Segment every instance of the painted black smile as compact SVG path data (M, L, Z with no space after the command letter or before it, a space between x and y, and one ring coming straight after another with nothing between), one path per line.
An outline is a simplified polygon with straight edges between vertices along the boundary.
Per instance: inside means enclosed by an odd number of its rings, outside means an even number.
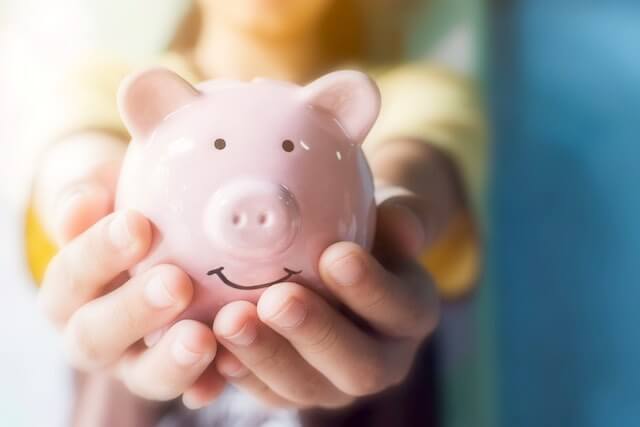
M229 280L223 273L224 267L219 267L219 268L212 270L207 273L208 276L217 275L223 283L230 287L241 290L253 290L265 288L279 283L285 282L295 275L302 273L302 271L294 271L287 268L284 268L286 275L272 282L267 283L263 284L246 286L239 285Z

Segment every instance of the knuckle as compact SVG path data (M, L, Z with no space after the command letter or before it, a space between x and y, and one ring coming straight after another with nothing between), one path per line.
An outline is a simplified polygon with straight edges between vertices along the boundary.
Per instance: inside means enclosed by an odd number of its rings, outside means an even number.
M327 316L312 338L309 341L306 346L309 353L314 354L318 354L325 353L335 348L338 338L334 320L331 316Z
M368 285L363 293L366 297L364 303L364 307L367 312L377 312L379 309L384 308L387 303L388 297L388 290L384 285L380 283L372 284Z
M122 298L120 304L121 309L115 311L114 315L120 317L124 330L135 331L143 330L147 319L144 319L143 312L145 305L140 303L140 301L134 298Z

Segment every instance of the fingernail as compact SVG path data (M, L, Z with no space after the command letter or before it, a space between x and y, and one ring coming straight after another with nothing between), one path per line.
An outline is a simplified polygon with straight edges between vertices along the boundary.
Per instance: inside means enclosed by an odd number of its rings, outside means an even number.
M178 337L172 346L172 352L174 359L179 365L186 366L194 365L202 359L204 355L203 353L192 350L193 345L188 342L188 340L183 337Z
M257 331L255 327L249 321L242 326L238 332L232 334L224 337L229 341L234 344L240 346L248 346L254 342L257 336Z
M346 286L350 286L359 283L364 273L364 266L362 260L356 255L348 255L340 259L332 264L329 270L329 273L337 285Z
M113 244L117 247L121 249L126 249L132 244L133 240L129 227L128 222L128 217L125 211L117 214L109 226L109 236Z
M172 293L170 288L162 277L155 276L150 279L145 288L145 297L150 305L157 308L166 308L174 305L177 300Z
M280 327L288 329L294 328L300 325L304 320L307 314L307 309L302 303L295 299L293 299L283 306L279 308L273 316L268 316L268 319Z

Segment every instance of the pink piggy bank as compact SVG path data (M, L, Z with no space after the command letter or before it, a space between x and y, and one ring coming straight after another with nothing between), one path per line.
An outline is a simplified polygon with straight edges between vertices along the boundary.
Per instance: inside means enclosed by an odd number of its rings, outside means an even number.
M133 209L145 215L154 226L154 242L148 256L133 269L134 274L161 263L175 264L191 276L195 286L194 300L182 317L210 322L223 304L240 299L256 302L264 288L280 282L291 281L322 291L323 287L318 271L319 256L328 246L339 241L353 241L369 249L372 243L376 211L372 175L360 146L375 122L380 109L380 96L376 85L364 74L353 71L334 72L304 87L282 82L260 79L249 82L221 80L207 82L194 87L169 70L151 69L129 78L120 89L119 104L122 117L132 137L123 166L116 201L117 209Z

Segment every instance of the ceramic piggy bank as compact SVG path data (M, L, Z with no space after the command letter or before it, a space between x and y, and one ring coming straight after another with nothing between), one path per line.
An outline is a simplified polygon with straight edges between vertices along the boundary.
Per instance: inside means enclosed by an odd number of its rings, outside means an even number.
M121 115L132 137L122 169L116 203L118 209L133 209L145 215L154 226L154 242L148 256L134 269L135 273L161 263L176 264L191 276L196 288L192 304L183 317L209 322L223 304L240 299L256 302L263 289L280 282L291 281L323 291L318 269L319 256L328 246L339 241L353 241L367 248L372 245L375 217L374 189L371 173L360 146L378 116L380 103L378 88L366 75L353 71L342 71L329 74L306 86L261 79L248 82L221 80L207 82L194 87L169 70L151 69L131 77L120 87L119 102Z

